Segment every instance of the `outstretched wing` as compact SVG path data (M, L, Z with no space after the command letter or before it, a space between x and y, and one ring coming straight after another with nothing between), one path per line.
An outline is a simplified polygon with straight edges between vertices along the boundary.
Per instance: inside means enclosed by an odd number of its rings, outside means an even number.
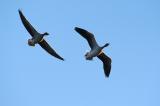
M111 69L111 58L106 55L102 52L101 54L97 56L103 63L104 72L106 77L110 77L109 76Z
M93 34L89 32L88 31L81 28L75 27L75 30L88 41L88 43L92 50L95 46L96 48L98 45L95 39Z
M32 37L34 37L34 35L38 33L34 28L28 21L23 14L21 10L18 10L19 12L20 17L23 24Z
M55 52L56 51L52 49L47 42L43 39L39 44L39 45L51 55L61 60L65 60Z

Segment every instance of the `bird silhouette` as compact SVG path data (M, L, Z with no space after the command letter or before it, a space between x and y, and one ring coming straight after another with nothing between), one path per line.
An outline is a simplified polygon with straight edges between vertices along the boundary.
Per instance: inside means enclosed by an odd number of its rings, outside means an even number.
M109 57L104 53L103 53L102 49L110 45L108 44L110 43L106 43L104 46L100 47L96 41L94 35L86 30L81 28L75 27L75 31L76 31L83 37L87 40L89 45L91 49L90 51L85 54L86 61L87 60L91 60L94 58L92 57L97 57L103 62L103 66L104 72L106 77L109 77L111 69L111 58Z
M36 31L36 30L29 22L25 17L22 12L21 10L18 10L21 20L24 26L31 36L33 38L29 39L28 40L28 45L31 46L35 46L35 44L38 44L46 51L51 55L61 60L64 60L61 56L57 54L55 50L51 48L51 46L45 41L43 37L48 35L50 35L46 32L42 34Z

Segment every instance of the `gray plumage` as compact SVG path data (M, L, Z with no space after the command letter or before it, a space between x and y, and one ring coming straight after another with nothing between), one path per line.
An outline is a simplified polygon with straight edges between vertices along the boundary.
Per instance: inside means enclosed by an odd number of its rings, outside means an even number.
M86 30L85 30L81 28L75 27L75 30L83 37L87 40L89 45L91 49L91 51L86 53L85 56L86 60L90 60L94 59L92 58L97 56L103 63L104 72L106 77L110 77L109 76L111 69L111 59L106 55L102 52L102 49L108 46L109 44L110 43L106 43L104 46L100 47L96 41L94 35Z
M19 10L19 14L22 22L24 26L29 33L32 37L32 38L28 40L29 47L30 46L35 46L35 44L38 44L51 55L61 60L64 60L61 56L56 53L54 49L52 49L48 43L43 39L44 36L49 35L46 31L44 34L41 34L35 30L35 29L29 22L25 17L22 12L23 11Z

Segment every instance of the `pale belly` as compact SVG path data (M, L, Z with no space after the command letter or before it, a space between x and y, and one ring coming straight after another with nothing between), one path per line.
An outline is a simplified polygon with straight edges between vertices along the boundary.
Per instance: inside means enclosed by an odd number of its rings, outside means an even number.
M101 52L102 51L99 47L99 49L92 50L90 53L90 57L94 57L98 56Z

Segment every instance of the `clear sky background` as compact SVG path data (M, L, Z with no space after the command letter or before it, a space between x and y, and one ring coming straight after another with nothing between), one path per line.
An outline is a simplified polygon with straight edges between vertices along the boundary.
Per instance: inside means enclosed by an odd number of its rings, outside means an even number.
M160 106L160 55L160 0L0 0L0 23L1 39L0 43L1 47L0 58L0 106ZM86 61L84 57L85 52L90 49L85 39L73 30L76 26L87 29L89 31L95 34L98 43L102 45L109 41L110 47L103 49L112 59L112 70L109 78L105 78L102 66L102 62L96 58L92 61ZM47 31L51 34L45 38L48 42L59 54L65 58L64 62L52 57L48 54L38 45L35 47L28 46L27 41L31 36L28 33L22 24L18 12L19 7L26 17L37 30L42 33Z

